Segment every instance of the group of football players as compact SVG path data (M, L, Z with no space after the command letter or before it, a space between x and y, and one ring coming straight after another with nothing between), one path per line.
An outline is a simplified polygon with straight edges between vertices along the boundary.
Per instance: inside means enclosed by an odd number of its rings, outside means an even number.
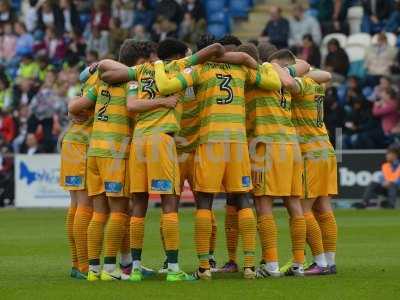
M127 39L121 47L118 61L105 59L81 72L82 94L69 102L71 124L62 139L60 183L71 194L71 203L67 215L67 231L72 257L71 277L90 280L122 280L139 281L155 273L141 264L145 224L149 195L160 194L162 212L160 220L160 232L166 258L162 269L168 281L182 281L212 278L212 272L239 272L236 254L239 236L243 247L243 277L248 279L287 275L297 276L335 274L337 227L331 204L331 196L337 194L337 174L336 157L323 121L324 84L332 79L328 72L311 69L308 63L298 59L287 49L278 50L273 45L244 43L232 35L218 40L207 34L198 41L197 52L193 54L186 44L174 39L167 39L157 44ZM193 275L183 272L179 266L179 199L184 181L189 183L195 198L194 238L199 264ZM278 262L277 231L272 209L275 199L282 199L289 215L290 236L292 243L292 260L281 269ZM222 192L226 194L225 236L229 260L223 267L217 268L214 256L216 240L216 222L212 209L214 197ZM261 264L256 268L256 238L258 230L262 252ZM305 266L305 243L310 246L314 262ZM254 215L251 197L254 201Z

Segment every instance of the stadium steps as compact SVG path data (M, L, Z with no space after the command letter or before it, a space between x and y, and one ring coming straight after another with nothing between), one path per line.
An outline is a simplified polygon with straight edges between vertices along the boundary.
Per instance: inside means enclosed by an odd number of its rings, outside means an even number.
M279 5L282 9L284 16L290 15L292 7L292 0L259 0L254 6L249 13L248 18L246 21L234 20L232 33L237 36L243 41L245 41L259 37L266 24L268 20L268 11L270 7L274 5ZM304 0L296 1L296 3L302 3L306 8L308 1Z

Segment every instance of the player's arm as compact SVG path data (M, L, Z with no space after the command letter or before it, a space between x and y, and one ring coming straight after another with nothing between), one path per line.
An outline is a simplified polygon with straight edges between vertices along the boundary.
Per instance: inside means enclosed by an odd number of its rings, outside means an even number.
M178 96L176 95L171 95L173 96L165 97L159 97L149 100L144 100L138 99L134 96L128 96L127 101L127 107L128 111L133 112L140 113L150 111L159 108L163 108L174 109L177 104L178 100Z
M309 72L311 67L310 64L303 60L297 59L296 58L296 63L293 65L287 67L291 76L294 77L300 77Z
M257 69L258 64L256 60L246 53L242 52L227 52L220 57L212 59L211 61L219 63L226 63L230 64L243 65L249 68L253 69Z
M276 72L278 73L282 86L283 87L288 90L292 93L296 94L300 93L301 89L298 82L291 76L289 70L286 68L281 68L279 64L273 63L272 63L272 65Z
M123 64L113 60L105 59L100 62L98 68L100 72L100 78L104 81L110 84L125 82L132 80L136 80L136 74L132 68L130 68Z
M68 112L72 115L79 115L93 108L95 105L97 98L97 91L95 87L88 89L82 96L74 98L68 105Z
M194 82L193 72L193 68L188 68L170 78L166 75L164 64L162 61L157 61L154 63L155 73L155 78L157 87L161 95L170 95L180 91L184 90L188 87L193 86Z
M274 68L272 64L268 63L264 63L263 65L259 65L256 71L248 69L248 75L247 82L250 84L255 85L265 90L280 90L282 87L281 81L277 72Z
M311 70L310 72L306 74L306 76L312 79L319 84L326 83L332 80L332 76L330 72L325 71L321 70Z
M193 65L205 63L213 58L222 56L225 52L225 48L219 43L215 43L213 44L208 46L198 51L190 57L189 58L189 62L188 66L193 66Z
M288 71L280 67L280 65L276 63L272 63L272 65L274 69L277 73L281 82L281 85L286 88L291 88L295 83L295 81L293 77L291 77Z
M84 96L82 96L74 99L69 102L68 107L68 111L71 116L80 116L86 112L88 110L89 110L94 107L95 103L96 102Z
M80 74L79 79L81 83L83 83L87 81L91 75L93 75L98 69L98 63L95 63L85 68Z

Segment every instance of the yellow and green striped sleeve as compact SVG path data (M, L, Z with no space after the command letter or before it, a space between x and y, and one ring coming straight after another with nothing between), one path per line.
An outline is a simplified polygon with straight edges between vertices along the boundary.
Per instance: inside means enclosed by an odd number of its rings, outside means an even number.
M188 87L193 86L194 82L193 75L193 68L187 68L182 72L179 73L174 77L169 78L165 71L164 63L162 61L158 61L154 63L155 73L155 78L157 87L159 91L162 95L168 95L173 94L177 92L185 90Z
M278 74L272 65L272 64L268 63L264 63L263 65L258 68L257 72L258 74L256 84L259 87L265 90L279 91L281 88L281 82Z
M85 97L90 100L94 102L96 102L97 98L97 91L96 87L92 87L90 88L84 93L84 97Z

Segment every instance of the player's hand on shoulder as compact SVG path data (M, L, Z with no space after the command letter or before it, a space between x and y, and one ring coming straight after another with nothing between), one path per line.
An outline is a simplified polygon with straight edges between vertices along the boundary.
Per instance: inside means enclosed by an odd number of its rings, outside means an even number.
M176 95L171 95L173 96L169 96L164 99L163 103L164 107L172 109L173 108L175 108L178 102L178 96Z
M73 114L69 112L68 114L68 118L70 119L72 123L79 124L85 123L88 119L89 117L87 112L83 112L79 114Z

